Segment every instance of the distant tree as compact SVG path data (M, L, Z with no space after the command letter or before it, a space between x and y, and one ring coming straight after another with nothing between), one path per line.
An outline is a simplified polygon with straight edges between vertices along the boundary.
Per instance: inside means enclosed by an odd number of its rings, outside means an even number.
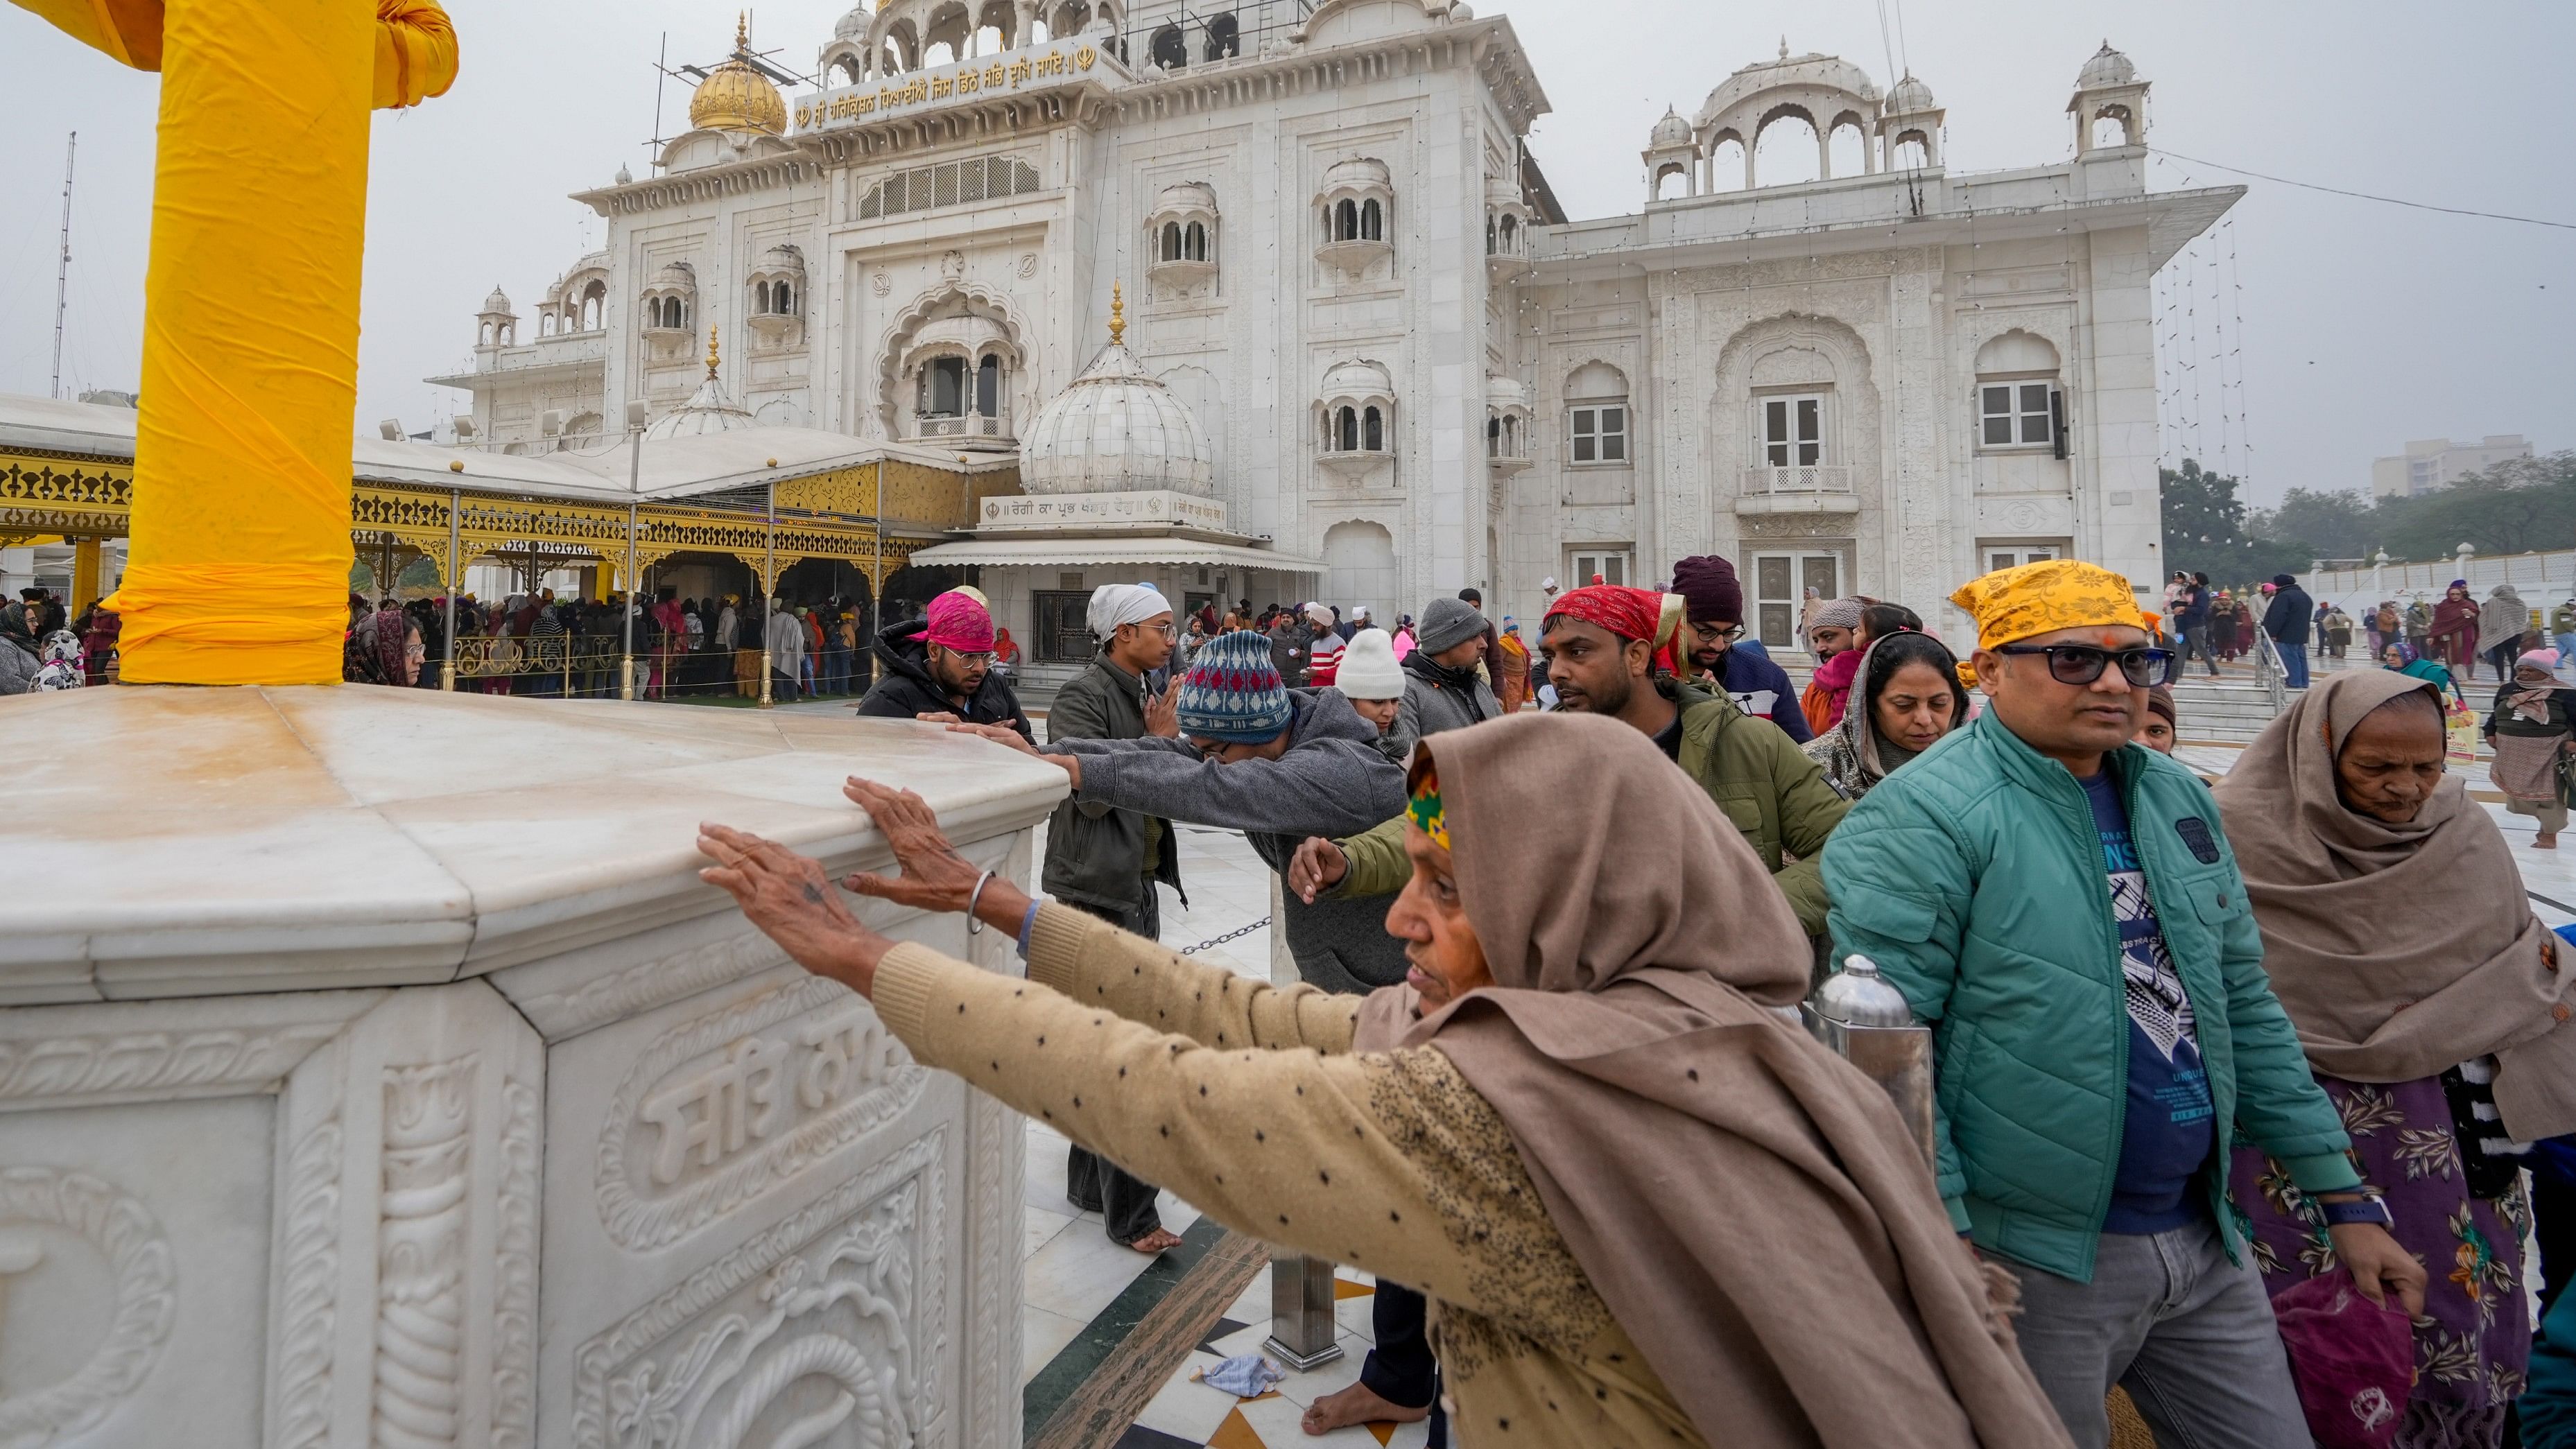
M2319 557L2346 559L2369 557L2380 545L2380 527L2372 501L2356 490L2322 491L2293 487L2278 508L2249 515L2248 532L2259 538L2294 539L2313 545Z
M2279 541L2257 537L2249 522L2248 509L2238 497L2239 478L2205 471L2196 459L2184 459L2179 469L2161 469L2163 554L2168 568L2207 572L2214 583L2229 586L2264 580L2278 573L2303 573L2311 567L2316 551L2304 541Z

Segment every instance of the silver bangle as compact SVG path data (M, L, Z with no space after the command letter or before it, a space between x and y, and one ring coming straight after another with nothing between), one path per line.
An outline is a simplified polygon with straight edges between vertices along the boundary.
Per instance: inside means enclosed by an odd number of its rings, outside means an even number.
M983 872L972 891L966 911L968 917L967 932L970 936L982 933L984 927L975 914L983 890L996 873L988 870Z

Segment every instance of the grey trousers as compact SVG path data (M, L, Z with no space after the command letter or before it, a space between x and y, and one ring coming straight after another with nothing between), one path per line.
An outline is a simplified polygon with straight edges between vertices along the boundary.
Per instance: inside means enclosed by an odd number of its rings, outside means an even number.
M2213 1222L2151 1236L2103 1235L2089 1285L2019 1264L2023 1311L2015 1326L2022 1354L2080 1449L2105 1449L2110 1434L2104 1400L2114 1385L2125 1386L2163 1449L2308 1449L2312 1444L2267 1294L2253 1265L2230 1263Z

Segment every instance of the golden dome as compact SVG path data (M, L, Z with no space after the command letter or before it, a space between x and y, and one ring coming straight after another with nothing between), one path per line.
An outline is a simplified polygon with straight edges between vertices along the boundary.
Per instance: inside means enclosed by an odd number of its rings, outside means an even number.
M736 46L732 58L714 68L694 92L689 111L692 128L784 134L789 124L785 104L777 88L750 63L746 21L738 19Z

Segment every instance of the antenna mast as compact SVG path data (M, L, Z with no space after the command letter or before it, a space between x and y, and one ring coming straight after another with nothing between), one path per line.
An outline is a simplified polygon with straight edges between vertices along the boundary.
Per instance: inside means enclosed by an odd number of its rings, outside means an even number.
M70 241L74 168L77 134L74 130L67 141L66 168L61 225L51 379L49 398L61 400L62 357L67 307L68 270L71 258Z

